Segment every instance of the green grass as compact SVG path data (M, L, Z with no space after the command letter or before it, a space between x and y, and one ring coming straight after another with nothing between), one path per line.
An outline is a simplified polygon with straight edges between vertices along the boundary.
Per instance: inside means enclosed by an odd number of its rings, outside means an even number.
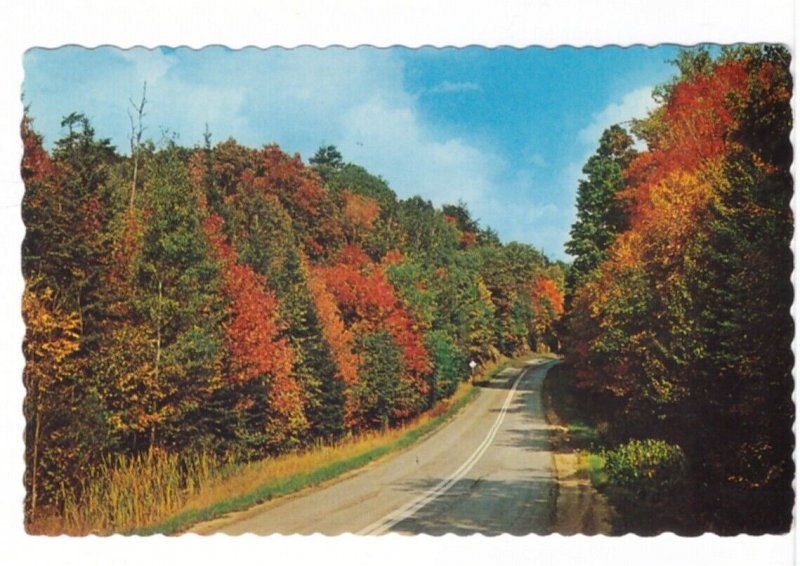
M481 376L475 379L474 382L477 385L484 385L488 383L504 370L511 366L512 360L507 360L493 367L488 371Z
M608 476L605 470L605 459L602 454L588 452L584 452L581 457L579 470L587 476L595 487L601 488L607 485L608 481Z
M568 424L568 434L574 439L577 444L584 446L593 446L600 442L600 438L597 430L593 427L582 422L579 421Z
M546 377L543 386L543 398L548 421L558 427L553 439L554 451L565 453L573 453L577 455L578 475L590 480L595 487L602 488L608 484L608 476L605 470L605 458L603 454L603 440L596 427L590 424L590 416L583 413L582 409L583 405L576 398L576 393L570 386L571 375L568 368L562 364L551 368Z

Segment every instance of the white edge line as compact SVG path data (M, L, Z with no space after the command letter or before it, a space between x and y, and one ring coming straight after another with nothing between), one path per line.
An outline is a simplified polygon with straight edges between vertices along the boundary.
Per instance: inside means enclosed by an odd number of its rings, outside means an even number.
M459 480L471 470L492 443L500 427L509 407L514 394L521 380L527 372L536 366L529 366L521 371L505 400L497 419L482 442L464 463L451 475L423 494L410 502L357 532L356 535L379 535L386 532L395 525L418 511L423 507L449 490Z

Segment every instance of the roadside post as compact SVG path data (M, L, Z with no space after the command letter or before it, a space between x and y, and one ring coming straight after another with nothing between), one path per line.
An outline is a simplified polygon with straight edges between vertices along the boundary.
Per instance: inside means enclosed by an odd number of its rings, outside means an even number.
M469 365L471 372L471 383L474 384L474 374L477 364L474 359L470 359Z

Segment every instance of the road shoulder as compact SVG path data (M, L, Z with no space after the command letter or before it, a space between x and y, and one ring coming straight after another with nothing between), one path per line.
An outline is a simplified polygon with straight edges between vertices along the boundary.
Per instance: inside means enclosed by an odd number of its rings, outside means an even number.
M612 534L613 522L613 511L606 498L593 487L589 478L582 474L579 463L581 454L575 447L575 443L571 436L568 423L559 412L558 399L553 393L553 388L547 385L547 380L552 379L549 371L542 389L542 398L547 423L551 426L554 468L558 486L558 493L556 501L556 515L552 531L554 534L569 535L579 534L588 535L602 534L607 535Z

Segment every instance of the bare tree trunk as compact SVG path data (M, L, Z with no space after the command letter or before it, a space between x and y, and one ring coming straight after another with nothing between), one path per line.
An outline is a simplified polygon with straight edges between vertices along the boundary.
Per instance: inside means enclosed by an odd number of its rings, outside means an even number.
M137 154L134 158L134 168L133 173L132 186L130 196L129 208L133 208L134 204L136 188L137 181L138 167L138 151Z
M163 296L162 293L162 282L159 278L158 285L158 296L156 320L157 331L156 344L156 354L154 367L156 388L158 385L160 374L160 362L162 347L161 343L162 341L162 327L161 314ZM151 426L150 435L150 449L154 448L155 440L155 432L156 426L154 422ZM153 412L155 412L157 408L154 404L153 408Z
M133 175L129 206L131 209L134 205L138 174L140 155L141 141L144 129L143 125L144 109L146 102L146 80L143 85L142 95L138 105L131 100L130 101L136 115L136 121L134 121L134 115L129 112L129 116L131 127L130 141L131 153L131 157L133 161Z

